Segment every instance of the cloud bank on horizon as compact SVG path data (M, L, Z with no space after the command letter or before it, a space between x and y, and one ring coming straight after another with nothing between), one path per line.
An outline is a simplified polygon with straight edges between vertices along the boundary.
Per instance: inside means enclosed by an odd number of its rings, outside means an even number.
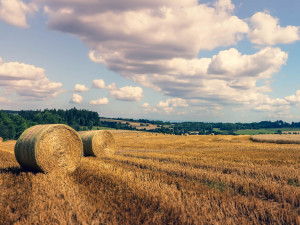
M300 27L291 25L281 26L279 18L273 17L269 11L255 12L251 17L242 19L235 15L236 7L230 0L219 0L212 3L200 3L196 0L177 1L169 0L140 1L136 0L97 0L33 0L29 1L13 0L2 0L0 4L0 19L7 23L24 29L30 26L28 19L39 13L46 14L48 29L74 35L89 47L88 57L91 61L105 65L105 67L134 82L137 86L130 85L118 88L115 82L107 86L103 79L90 80L90 87L76 82L70 104L83 104L83 98L79 93L87 93L93 89L107 90L110 98L120 101L140 102L141 109L146 113L160 113L184 115L196 111L219 111L226 107L244 108L251 110L269 112L273 114L288 114L291 107L300 103L300 90L295 90L293 95L274 98L269 95L273 92L270 82L288 62L288 53L279 46L292 44L300 40ZM4 87L4 92L9 93L14 92L23 99L47 99L56 97L63 92L62 83L50 81L45 74L44 69L18 62L4 62L0 59L0 87ZM165 101L157 99L157 104L150 105L150 100L144 99L143 88L149 88L168 97ZM89 105L111 105L107 95L98 99L90 98ZM243 42L251 46L251 53L244 53L236 47ZM202 51L214 53L209 57L201 57ZM0 101L8 104L11 100L3 96Z

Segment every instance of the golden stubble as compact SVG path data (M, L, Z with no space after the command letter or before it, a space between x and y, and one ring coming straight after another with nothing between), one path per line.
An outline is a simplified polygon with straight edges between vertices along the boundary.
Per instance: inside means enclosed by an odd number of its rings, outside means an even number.
M11 223L20 221L24 224L37 224L44 220L53 224L164 224L299 224L300 192L299 188L300 150L299 145L289 144L255 143L251 141L249 136L184 136L162 135L140 132L123 132L117 131L114 135L116 142L116 154L103 159L92 157L83 158L80 165L73 173L64 175L52 173L48 174L25 172L18 165L12 153L14 142L4 145L6 141L0 144L0 185L1 191L0 208L4 210L0 214L0 221Z

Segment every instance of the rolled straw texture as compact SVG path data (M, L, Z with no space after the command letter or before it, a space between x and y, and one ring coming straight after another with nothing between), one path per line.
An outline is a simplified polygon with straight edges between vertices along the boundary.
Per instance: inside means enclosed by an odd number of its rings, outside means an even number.
M52 124L48 125L37 125L25 130L17 141L14 151L15 151L15 156L19 164L25 169L44 172L48 173L53 171L72 172L78 167L83 154L83 145L80 137L77 132L67 125L59 124Z
M114 154L115 152L115 140L113 134L109 131L99 130L95 130L97 131L84 131L78 132L82 139L84 152L84 155L89 156L101 157L110 156Z

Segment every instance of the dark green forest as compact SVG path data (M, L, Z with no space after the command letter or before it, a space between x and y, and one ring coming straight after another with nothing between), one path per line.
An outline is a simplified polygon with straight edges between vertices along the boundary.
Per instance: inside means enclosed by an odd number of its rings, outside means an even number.
M281 120L273 121L266 121L247 123L225 123L195 122L166 122L158 120L139 119L137 120L132 119L116 118L117 122L108 122L100 118L97 112L81 109L72 108L67 110L58 109L32 110L12 111L6 110L0 111L0 135L4 140L13 139L17 139L25 129L38 124L66 124L78 131L83 130L89 130L98 127L108 127L116 129L135 130L136 128L131 126L130 122L133 122L147 125L148 124L154 124L158 127L149 131L154 132L172 134L178 135L187 133L192 134L209 134L213 133L217 135L220 134L230 134L235 135L237 130L252 129L267 129L272 128L278 129L278 133L280 133L282 128L300 128L300 122L296 122L288 123ZM128 121L125 124L124 121Z
M17 139L22 133L26 129L32 126L40 124L66 124L78 131L86 129L92 129L93 126L100 126L99 113L86 110L81 110L74 108L71 109L67 110L46 109L44 110L12 111L0 111L0 135L4 140L11 139Z

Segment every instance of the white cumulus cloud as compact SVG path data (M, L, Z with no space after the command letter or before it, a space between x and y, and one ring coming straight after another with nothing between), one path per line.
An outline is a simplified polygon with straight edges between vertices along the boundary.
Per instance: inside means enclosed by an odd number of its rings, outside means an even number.
M7 92L16 92L20 96L25 98L32 99L40 100L49 99L55 97L62 92L62 83L58 83L50 81L45 74L45 70L42 68L27 64L18 62L4 62L0 57L0 86L4 87Z
M105 81L102 79L96 79L98 80L93 80L93 86L94 88L105 89L106 88Z
M125 101L140 101L143 97L143 89L140 87L127 86L119 88L118 89L115 83L109 84L111 85L106 85L105 81L102 79L95 79L97 80L93 80L93 87L96 88L109 90L111 92L109 92L112 97L118 100Z
M73 94L72 99L71 98L70 103L79 104L81 104L83 100L83 97L81 95L77 94Z
M176 111L179 108L184 108L189 107L189 106L188 102L184 99L178 98L170 98L172 99L168 99L165 101L159 101L159 103L155 106L153 107L148 103L147 102L142 104L142 106L146 112L151 112L164 113L169 114ZM184 113L186 112L176 112L180 114Z
M106 85L105 81L102 79L96 79L94 80L93 81L93 87L96 88L100 89L115 90L117 88L115 83L109 84L111 85Z
M139 87L127 86L120 88L111 90L110 93L110 95L118 100L127 101L140 101L143 97L143 89Z
M20 0L2 0L0 3L0 19L10 24L15 26L24 28L28 27L27 20L26 16L32 14L38 10L38 9L37 5L31 2L32 3L25 3L24 1Z
M141 76L136 75L132 76L134 80L144 86L153 88L167 95L191 100L194 99L209 101L213 103L217 102L221 104L250 104L256 102L260 95L264 92L270 91L269 86L258 86L257 82L261 80L271 78L273 73L277 73L286 62L289 55L278 48L273 48L267 47L252 55L244 55L234 48L222 51L210 58L193 59L189 60L181 58L176 58L171 61L161 61L160 63L164 68L164 74L145 74Z
M296 104L300 103L300 90L297 90L295 95L293 95L285 97L285 101L286 100L292 104Z
M275 111L279 112L281 111L285 111L289 109L291 104L287 101L288 100L278 98L274 99L271 99L270 97L263 95L261 95L260 99L258 99L255 106L254 107L255 110L260 111L271 111L275 112Z
M90 56L93 61L103 63L110 69L121 73L125 76L127 72L143 71L147 72L147 68L161 70L155 65L155 61L161 59L171 59L175 57L196 57L200 50L210 50L222 46L227 46L235 44L248 32L248 24L232 14L234 6L230 0L219 0L215 5L199 4L197 0L181 1L181 2L166 0L158 1L134 1L130 0L124 1L113 1L109 3L106 1L94 1L90 0L84 2L64 0L60 1L45 1L47 5L47 13L49 17L48 26L52 29L59 30L63 32L75 34L91 47ZM69 9L67 14L65 9Z
M217 55L213 56L208 68L208 72L209 74L235 77L239 78L248 77L252 77L269 78L272 74L276 72L287 62L288 54L282 51L278 48L273 48L267 47L252 55L243 55L236 49L232 48L228 50L222 51Z
M89 90L89 88L82 84L76 84L74 90L76 92L85 92Z
M300 39L300 32L299 27L295 26L291 26L281 27L277 18L272 17L269 13L263 12L258 12L250 18L250 21L252 28L249 33L248 37L252 43L260 45L267 45L286 44L294 42Z
M43 2L44 10L48 17L47 25L51 29L75 35L89 47L89 57L92 61L103 64L109 69L143 86L148 87L173 99L185 99L187 104L192 103L193 107L204 108L220 108L227 105L242 105L251 107L257 110L266 110L275 111L292 103L289 99L272 99L264 93L272 91L268 82L287 62L288 54L279 48L266 47L250 55L244 54L233 47L247 35L251 43L262 46L267 45L286 44L299 40L299 26L290 26L280 27L279 19L272 17L268 12L258 12L248 19L242 20L234 14L235 7L231 0L216 0L206 4L196 0L177 1L167 0L140 1L136 0L103 0L99 1L91 0L82 1L60 0L46 0L38 2ZM143 96L143 88L130 86L118 88L115 83L107 85L103 79L97 79L93 81L93 88L109 90L110 95L118 100L131 101L140 101ZM172 111L177 103L163 101L151 109L157 110ZM198 58L200 52L204 50L213 50L220 47L229 49L221 51L212 57ZM144 108L150 108L144 103Z
M94 105L105 105L109 103L109 102L108 98L104 97L105 98L100 98L96 100L91 100L89 103L89 104Z

